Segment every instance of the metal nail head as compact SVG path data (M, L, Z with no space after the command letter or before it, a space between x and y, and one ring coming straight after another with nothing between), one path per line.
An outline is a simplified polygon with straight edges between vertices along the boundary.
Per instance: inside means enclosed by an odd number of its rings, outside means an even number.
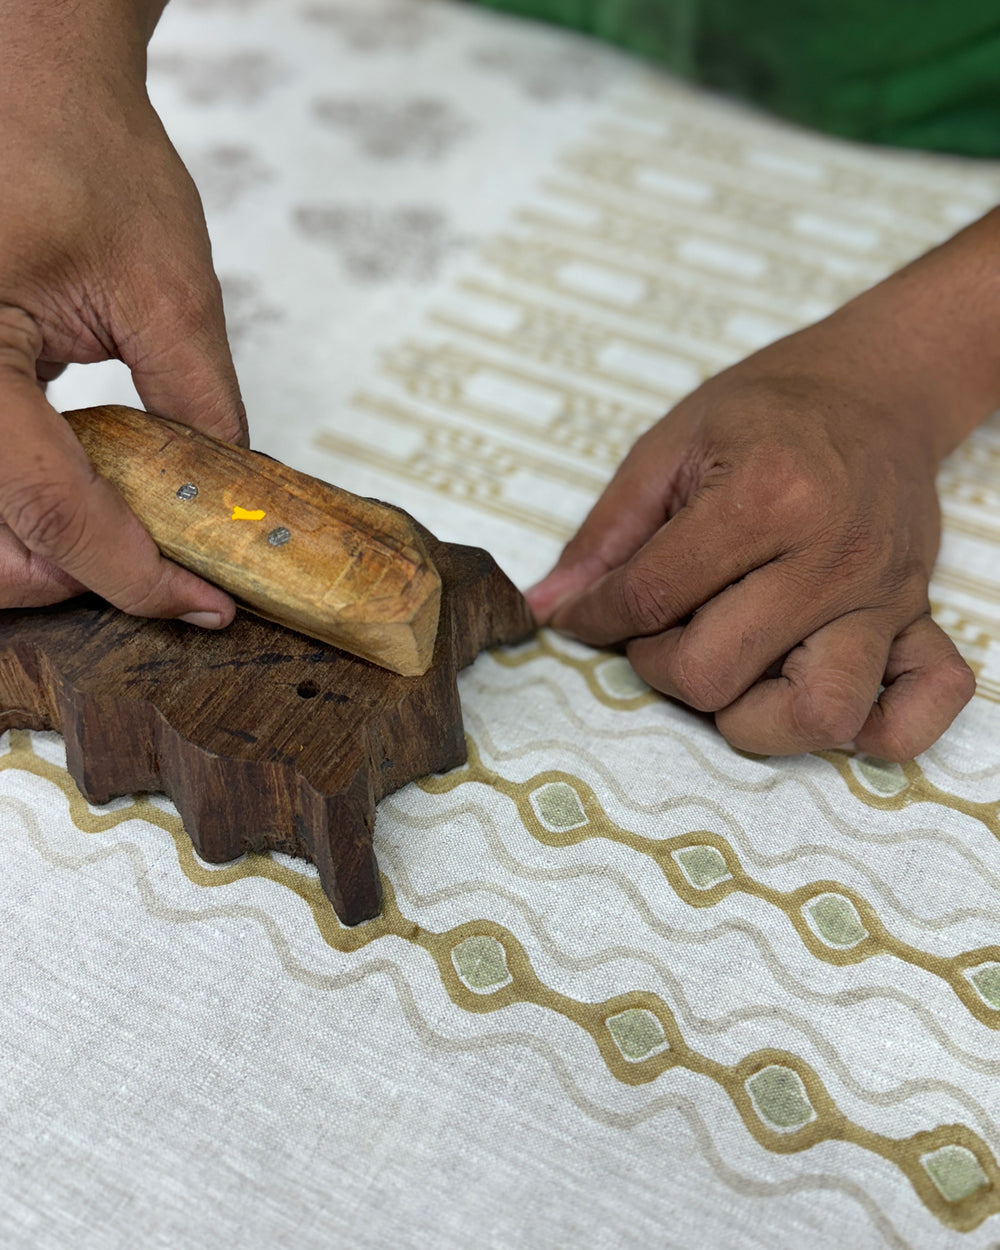
M197 486L194 483L188 482L182 485L176 492L176 496L180 499L186 501L194 499L199 494Z
M289 530L284 527L278 527L269 532L267 539L268 543L276 548L285 545L290 539L291 535Z

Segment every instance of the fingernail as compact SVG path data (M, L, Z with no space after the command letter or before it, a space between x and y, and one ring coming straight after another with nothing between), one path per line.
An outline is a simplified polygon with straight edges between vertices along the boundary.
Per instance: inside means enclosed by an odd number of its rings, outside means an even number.
M224 619L220 614L208 611L196 611L182 615L179 619L187 623L206 629L218 630L223 627Z
M561 602L576 590L577 572L575 567L552 572L525 592L525 598L536 619L544 623L546 619L552 615Z
M550 574L545 577L524 591L524 598L531 604L534 602L540 602L545 599L547 590L549 586L553 581L555 575Z
M846 752L856 752L857 749L855 741L851 741L851 742L840 744L834 748Z

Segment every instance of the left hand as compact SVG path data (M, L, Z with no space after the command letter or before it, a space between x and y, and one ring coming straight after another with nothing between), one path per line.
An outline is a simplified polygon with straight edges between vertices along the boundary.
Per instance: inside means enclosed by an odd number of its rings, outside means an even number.
M884 347L863 320L847 336L842 317L785 339L707 382L640 438L547 579L528 594L536 618L596 646L623 644L635 671L654 688L713 715L731 745L761 754L784 754L849 745L892 760L907 760L938 738L975 691L973 674L929 613L928 584L938 548L940 525L935 483L945 413L886 366Z

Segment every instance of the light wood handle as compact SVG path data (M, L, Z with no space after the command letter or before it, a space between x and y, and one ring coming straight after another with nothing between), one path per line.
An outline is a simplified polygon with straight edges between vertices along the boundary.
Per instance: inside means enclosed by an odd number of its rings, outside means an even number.
M223 588L256 613L409 677L424 674L431 663L437 631L442 582L411 521L394 508L356 496L252 451L215 440L182 425L121 406L100 406L64 414L98 472L116 486L164 555Z

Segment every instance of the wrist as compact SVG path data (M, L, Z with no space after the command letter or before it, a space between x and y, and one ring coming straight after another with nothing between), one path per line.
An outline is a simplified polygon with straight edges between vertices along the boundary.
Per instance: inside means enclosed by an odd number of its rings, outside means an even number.
M922 430L931 442L938 462L952 451L1000 406L1000 210L995 210L959 234L849 302L816 328L825 328L848 370L853 371L858 381L894 398L911 434Z
M855 395L860 409L878 408L893 439L902 440L935 467L1000 406L1000 210L995 210L952 239L848 302L828 317L765 348L737 367L742 379L755 372L763 377L805 380L828 388L831 395Z
M146 47L167 0L83 0L71 6L56 0L0 0L0 106L5 111L20 104L26 109L68 96L80 106L80 83L86 92L99 96L118 95L124 90L144 90L146 67Z

